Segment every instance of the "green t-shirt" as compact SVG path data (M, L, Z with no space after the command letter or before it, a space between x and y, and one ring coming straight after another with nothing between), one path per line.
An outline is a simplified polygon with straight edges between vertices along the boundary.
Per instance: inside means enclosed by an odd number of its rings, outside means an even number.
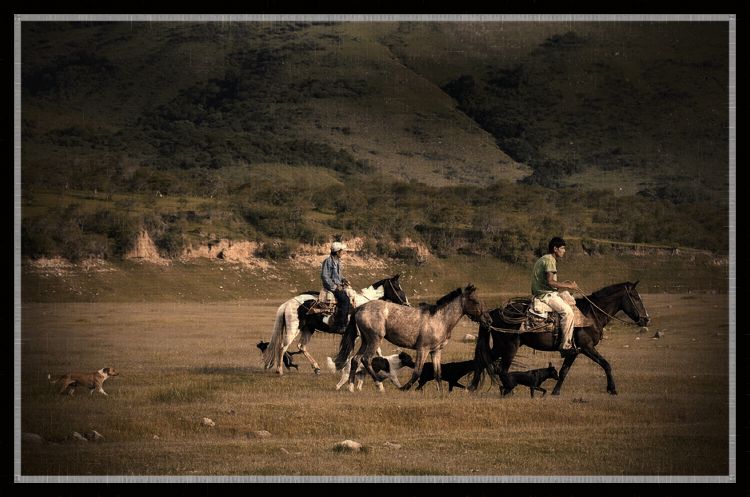
M541 296L547 293L557 291L557 289L550 286L547 282L547 277L546 273L551 272L555 281L557 281L556 259L553 254L546 254L538 259L534 265L533 270L531 290L534 296Z

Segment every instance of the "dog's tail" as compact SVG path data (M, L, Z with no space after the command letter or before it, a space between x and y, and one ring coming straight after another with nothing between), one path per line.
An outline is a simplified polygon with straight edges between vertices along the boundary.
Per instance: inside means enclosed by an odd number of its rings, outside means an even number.
M336 366L333 360L330 356L327 356L326 359L327 366L330 372L335 373L336 371Z

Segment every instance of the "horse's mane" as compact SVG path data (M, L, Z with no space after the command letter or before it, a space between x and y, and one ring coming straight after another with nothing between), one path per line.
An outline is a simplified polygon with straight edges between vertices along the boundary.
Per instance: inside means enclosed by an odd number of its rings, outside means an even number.
M611 285L603 288L591 294L590 298L599 299L610 297L615 294L621 292L625 288L633 284L629 282L624 282Z
M610 285L594 292L589 296L585 298L576 298L576 304L581 312L587 312L591 309L591 305L588 299L600 302L604 301L617 294L627 287L633 284L629 282L624 282Z
M434 304L420 304L420 308L429 311L430 314L435 314L437 311L462 294L462 288L459 287L446 295L442 297Z

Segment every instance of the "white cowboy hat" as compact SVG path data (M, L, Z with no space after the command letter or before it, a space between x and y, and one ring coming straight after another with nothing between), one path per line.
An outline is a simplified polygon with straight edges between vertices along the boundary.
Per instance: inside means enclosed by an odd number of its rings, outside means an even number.
M331 246L331 251L334 252L338 252L343 250L347 250L347 246L343 243L339 242L333 242Z

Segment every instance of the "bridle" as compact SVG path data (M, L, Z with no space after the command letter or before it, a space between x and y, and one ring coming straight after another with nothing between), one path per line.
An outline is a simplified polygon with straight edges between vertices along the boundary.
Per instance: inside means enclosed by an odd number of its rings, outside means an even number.
M480 311L478 315L474 316L466 312L463 313L472 321L479 324L486 325L490 326L489 325L488 323L483 321L481 318L487 314L483 309L483 305L480 301ZM487 320L491 321L491 318Z
M407 300L403 300L400 295L398 291L395 288L391 279L387 279L388 283L393 293L396 297L398 299L397 303L401 305L411 306L410 305L407 298ZM403 292L403 289L400 290Z
M633 308L638 313L638 319L636 324L611 315L602 309L587 297L582 289L579 287L584 299L590 303L593 307L608 317L621 322L627 325L640 326L638 323L650 320L648 313L643 305L637 306L630 291L630 288L626 286L625 291ZM641 307L645 313L645 316L640 315Z

